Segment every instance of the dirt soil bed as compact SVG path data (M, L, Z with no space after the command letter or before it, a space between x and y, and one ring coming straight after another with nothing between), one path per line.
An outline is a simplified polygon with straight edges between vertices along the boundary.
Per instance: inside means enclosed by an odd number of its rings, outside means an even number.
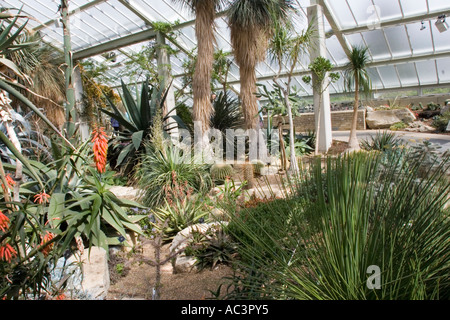
M161 278L162 285L161 294L161 300L200 300L214 297L210 291L216 292L225 277L231 275L232 271L230 267L223 265L219 265L213 270L208 269L198 272L175 274L173 272L171 263L169 262L162 267ZM152 299L152 290L155 284L156 274L156 268L143 263L136 262L123 269L121 275L117 274L116 263L123 264L120 260L127 261L133 261L133 254L129 257L122 257L123 252L111 259L110 267L111 279L111 284L106 300L143 300ZM145 257L153 259L154 255L154 248L150 245L144 245L142 254ZM166 257L170 243L162 247L162 251L161 258Z

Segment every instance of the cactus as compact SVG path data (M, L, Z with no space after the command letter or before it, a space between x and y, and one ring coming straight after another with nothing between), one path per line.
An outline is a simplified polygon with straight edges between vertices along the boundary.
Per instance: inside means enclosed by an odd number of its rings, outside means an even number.
M265 164L260 160L255 160L250 163L252 163L253 171L255 175L261 175L261 170L264 168Z
M216 181L223 181L228 177L232 177L230 176L234 173L232 166L228 164L214 164L211 168L210 170L211 178Z

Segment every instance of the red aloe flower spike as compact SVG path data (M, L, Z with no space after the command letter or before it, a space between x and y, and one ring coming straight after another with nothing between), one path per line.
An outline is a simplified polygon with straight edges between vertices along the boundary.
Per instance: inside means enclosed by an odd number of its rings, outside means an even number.
M45 232L47 233L42 237L42 240L40 244L41 246L45 245L44 246L41 250L41 252L45 255L43 256L47 256L52 249L53 247L53 243L46 245L45 244L52 240L54 238L54 234L49 232Z
M10 264L11 260L17 256L17 252L9 243L1 247L0 248L0 260L6 261Z
M34 203L42 204L50 202L49 201L50 195L46 194L45 190L40 193L34 196Z
M94 143L93 148L94 156L94 160L98 172L101 173L105 172L107 161L108 139L103 127L95 127L92 133L93 135L92 142Z
M4 233L9 227L10 219L4 214L0 210L0 228Z

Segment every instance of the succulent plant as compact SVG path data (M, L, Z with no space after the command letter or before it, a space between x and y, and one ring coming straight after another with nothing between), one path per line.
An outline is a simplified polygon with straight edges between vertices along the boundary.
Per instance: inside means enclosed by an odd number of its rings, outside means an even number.
M211 167L210 171L212 179L216 181L224 181L227 177L231 177L234 171L233 170L232 166L228 164L215 164Z
M265 166L265 164L260 160L255 160L250 163L252 163L253 171L255 175L261 175L261 171Z

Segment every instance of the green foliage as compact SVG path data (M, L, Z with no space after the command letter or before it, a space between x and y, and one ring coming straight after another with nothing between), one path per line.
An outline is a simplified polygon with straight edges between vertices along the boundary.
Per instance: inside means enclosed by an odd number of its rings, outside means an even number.
M333 69L333 65L330 60L325 58L319 55L312 63L310 63L308 67L315 76L315 77L308 76L303 76L302 79L305 83L310 84L313 88L317 88L319 90L325 90L321 88L324 81L327 76L329 77L330 83L337 82L340 78L340 73L333 73L329 72ZM327 85L325 89L328 87Z
M234 97L231 97L230 93L220 92L217 96L213 103L214 111L211 117L211 127L219 130L225 133L227 129L234 129L238 128L243 125L242 114L238 100Z
M110 141L110 154L109 159L113 167L125 166L127 171L132 169L137 163L138 157L142 153L144 146L144 141L149 138L153 121L158 110L162 109L168 92L163 84L159 87L150 85L146 80L142 85L140 92L136 92L136 97L135 99L125 84L122 80L122 92L121 99L125 112L121 112L117 106L112 101L108 99L109 106L112 108L113 112L103 109L99 109L109 116L117 120L123 129L119 134ZM165 116L163 121L172 118L182 125L181 120L175 116ZM170 129L166 124L165 129Z
M370 151L380 151L385 152L383 151L391 150L401 145L402 141L401 139L397 137L395 133L385 131L383 132L377 132L375 136L370 137L370 139L362 140L360 143L360 147L365 150Z
M345 80L345 84L346 88L350 91L354 89L359 91L367 95L371 92L372 86L370 75L368 72L368 65L370 62L369 50L368 47L359 46L353 46L349 57L349 61L345 68L344 72ZM356 79L358 83L358 88L355 88Z
M219 264L231 264L235 257L237 251L236 244L232 242L230 238L226 233L221 226L212 226L206 233L196 232L194 229L193 239L189 244L185 251L186 255L197 257L196 266L201 270L207 268L214 269Z
M447 112L442 115L436 116L438 117L433 118L432 126L436 128L436 131L441 132L445 132L450 121L450 112Z
M141 163L136 173L137 182L141 190L140 197L142 203L147 207L153 208L164 204L164 200L172 188L185 183L195 192L204 193L208 192L212 183L209 171L209 167L203 163L199 163L191 157L190 152L186 152L175 146L170 141L166 141L163 150L156 149L149 142L145 143L145 148L146 152L141 156Z
M318 159L302 177L300 185L292 186L296 190L288 200L279 200L250 209L244 209L232 217L228 230L240 243L239 252L241 258L235 273L240 275L238 289L229 293L228 298L277 299L382 299L448 299L450 295L450 284L447 273L450 253L447 239L450 234L449 211L443 209L450 193L449 177L444 174L449 168L449 157L445 158L431 174L418 180L419 163L402 161L405 155L392 152L386 162L380 153L354 153L336 159L328 158L325 165ZM381 289L368 288L369 266L378 266L381 271Z
M153 225L155 229L162 232L164 242L165 241L171 241L175 237L177 233L190 226L198 223L202 223L206 221L205 217L207 217L208 213L204 208L204 202L199 198L195 198L189 194L182 197L174 197L164 201L166 204L153 210L154 214L157 221L163 222L163 224L158 224L154 223Z
M404 129L408 127L408 125L401 121L396 123L390 127L390 130L395 131Z

